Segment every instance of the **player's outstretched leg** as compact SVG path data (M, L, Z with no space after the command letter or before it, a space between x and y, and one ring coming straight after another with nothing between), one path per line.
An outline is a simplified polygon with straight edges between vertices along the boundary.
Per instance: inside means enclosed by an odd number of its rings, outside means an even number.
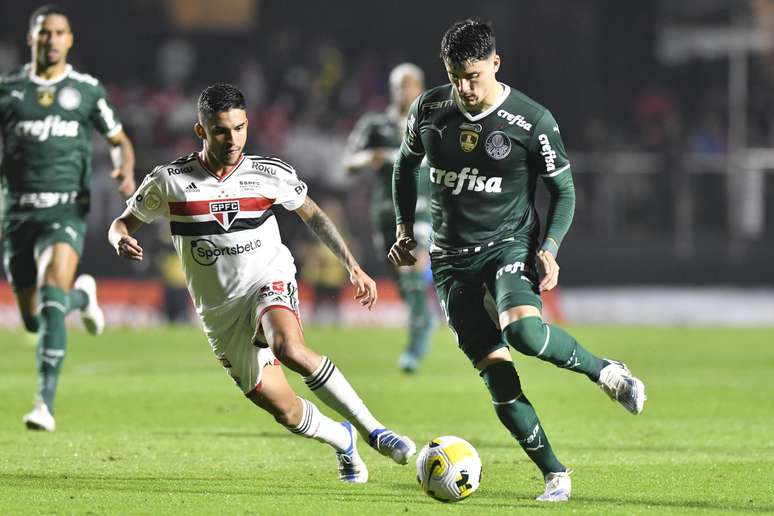
M275 366L266 366L263 370L261 381L257 388L246 395L251 401L273 415L276 421L297 435L317 440L333 447L336 453L340 481L351 483L365 483L368 479L368 470L357 450L356 442L357 433L349 422L338 423L325 416L312 402L296 396L283 374L281 367Z
M409 341L406 349L399 359L399 365L404 372L409 373L416 372L419 362L426 354L428 350L430 337L435 324L434 318L427 299L427 283L422 273L413 269L402 269L398 274L398 285L401 296L407 306L409 313Z
M294 315L286 310L269 310L264 315L261 321L265 335L275 355L282 363L295 372L301 374L305 383L321 401L351 422L364 437L368 439L370 445L383 455L391 457L398 464L406 464L408 460L416 451L415 443L406 436L401 436L385 428L373 415L337 367L326 357L322 357L305 345L301 329Z
M533 407L522 391L519 378L511 361L498 361L483 367L480 374L490 392L496 413L501 422L510 432L525 452L541 471L545 480L545 492L536 499L542 501L567 501L571 493L571 485L568 470L556 457Z
M638 379L632 376L629 370L620 363L599 358L590 352L568 333L558 326L544 323L540 317L532 316L522 318L506 326L503 330L503 335L507 342L521 353L531 356L535 356L559 367L584 374L599 385L610 397L620 403L633 414L641 413L646 399L644 384Z

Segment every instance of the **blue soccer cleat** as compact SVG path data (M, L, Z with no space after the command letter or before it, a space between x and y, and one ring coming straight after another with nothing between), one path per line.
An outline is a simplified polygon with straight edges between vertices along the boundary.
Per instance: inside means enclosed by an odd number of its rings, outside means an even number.
M370 446L381 454L392 458L396 463L404 465L408 463L408 459L416 453L416 446L414 442L406 436L400 436L389 430L383 428L372 431L369 436L369 442Z

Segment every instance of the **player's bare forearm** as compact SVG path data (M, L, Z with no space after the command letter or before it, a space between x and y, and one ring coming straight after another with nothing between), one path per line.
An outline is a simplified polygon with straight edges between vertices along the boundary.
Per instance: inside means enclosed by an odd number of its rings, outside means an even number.
M137 241L132 236L143 223L136 217L127 208L122 215L115 219L111 224L108 233L108 240L111 245L119 256L140 262L143 258L143 250Z
M359 268L358 264L345 242L339 231L331 220L323 211L308 195L302 206L296 210L299 215L306 224L316 235L334 254L344 265L350 273L354 268Z
M125 198L129 198L134 192L136 187L134 175L135 157L133 145L125 132L119 130L119 133L108 138L108 143L112 146L110 151L114 169L110 175L119 182L118 191Z

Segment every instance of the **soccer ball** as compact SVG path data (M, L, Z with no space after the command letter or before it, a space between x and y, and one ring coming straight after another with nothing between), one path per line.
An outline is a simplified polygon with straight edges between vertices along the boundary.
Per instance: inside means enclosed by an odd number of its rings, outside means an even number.
M441 436L430 441L419 453L416 464L417 468L417 480L425 493L434 499L444 502L455 502L463 500L475 492L480 484L482 472L481 460L475 448L464 439L454 436Z

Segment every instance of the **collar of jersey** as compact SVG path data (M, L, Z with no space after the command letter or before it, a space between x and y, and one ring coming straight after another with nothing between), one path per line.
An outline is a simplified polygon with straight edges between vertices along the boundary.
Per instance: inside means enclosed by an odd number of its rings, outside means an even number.
M33 74L31 65L29 63L25 65L26 71L27 69L27 74L31 82L41 86L50 86L55 84L61 81L67 77L71 73L73 69L72 65L67 64L63 73L50 79L46 80L39 77Z
M221 177L217 176L214 172L210 170L206 163L202 160L199 152L196 153L198 162L204 171L214 178L219 182L223 182L227 178L236 170L238 169L240 165L244 162L245 158L244 152L242 153L238 162L229 169Z
M452 87L453 93L453 97L456 105L462 114L470 121L477 121L483 119L501 106L505 101L509 95L511 90L507 84L500 83L503 87L503 92L500 99L493 105L489 108L475 115L471 115L460 101L456 91Z

